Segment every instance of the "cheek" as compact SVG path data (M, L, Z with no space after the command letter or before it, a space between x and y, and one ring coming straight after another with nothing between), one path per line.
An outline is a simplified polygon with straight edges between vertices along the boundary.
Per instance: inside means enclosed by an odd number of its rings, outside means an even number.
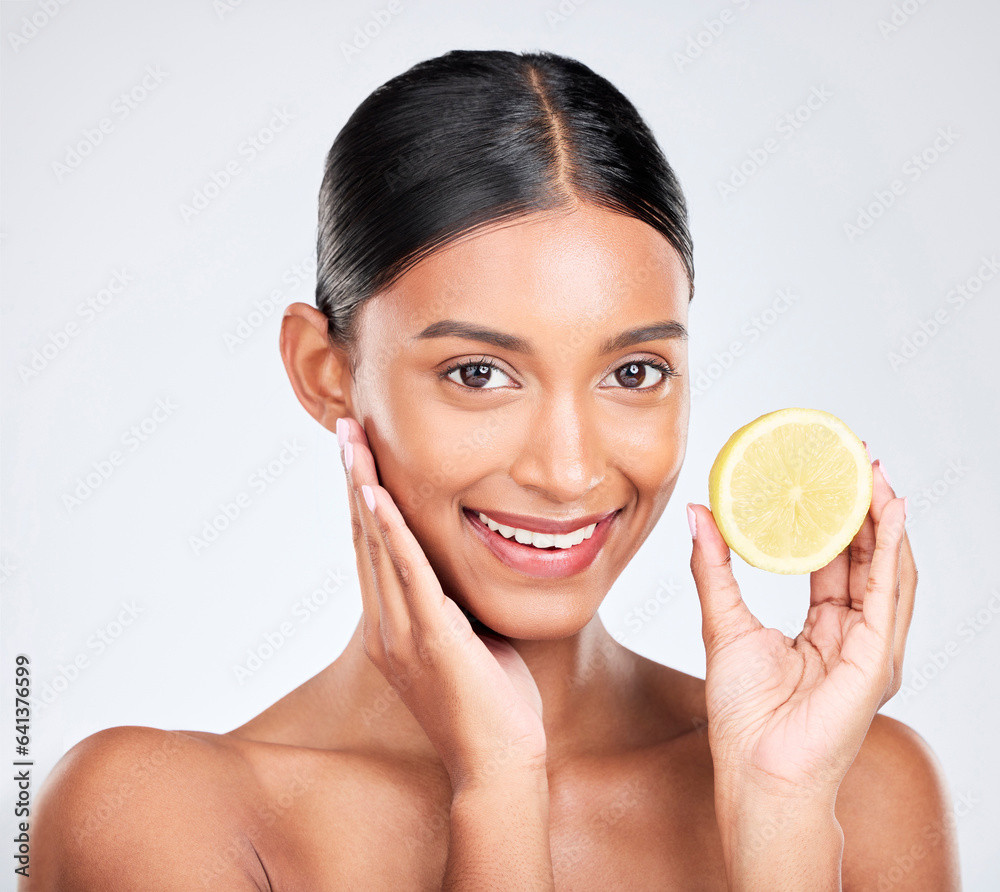
M685 406L671 411L645 415L637 414L626 423L619 423L612 428L609 461L615 464L647 497L662 489L672 489L682 465L686 449L688 415Z
M436 405L434 401L412 393L385 395L365 423L376 459L381 483L389 491L407 522L415 529L450 512L461 494L496 467L497 459L508 454L509 446L502 438L504 426L496 413L461 413Z

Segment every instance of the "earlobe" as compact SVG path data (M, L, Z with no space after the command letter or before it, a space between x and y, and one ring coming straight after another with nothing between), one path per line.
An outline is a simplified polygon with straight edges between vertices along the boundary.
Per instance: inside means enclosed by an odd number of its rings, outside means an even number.
M308 412L327 429L334 431L337 417L353 414L349 393L345 392L343 384L348 367L348 354L330 344L327 334L327 318L320 310L305 303L297 302L287 306L282 320L279 342L280 353L292 387L298 399Z

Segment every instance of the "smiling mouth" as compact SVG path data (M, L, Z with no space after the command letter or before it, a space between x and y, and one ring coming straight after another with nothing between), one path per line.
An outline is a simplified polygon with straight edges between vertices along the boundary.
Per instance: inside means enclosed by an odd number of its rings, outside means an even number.
M481 517L481 512L464 506L462 511L478 538L499 561L515 571L540 578L567 577L583 571L594 562L607 540L611 527L623 509L618 509L605 515L595 522L564 535L542 534L535 531L522 530L522 540L530 532L531 542L520 541L514 536L506 537L500 529L492 529L488 514L485 522ZM594 526L588 536L588 526ZM502 526L493 520L493 526Z
M592 536L597 526L596 522L580 527L573 531L565 534L545 533L504 524L493 519L483 512L475 512L479 519L492 531L501 534L505 539L515 541L519 544L529 547L542 550L571 548Z

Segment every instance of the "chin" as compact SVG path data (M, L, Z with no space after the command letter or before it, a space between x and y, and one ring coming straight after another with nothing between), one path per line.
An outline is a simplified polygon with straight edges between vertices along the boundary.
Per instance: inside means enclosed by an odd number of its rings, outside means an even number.
M525 604L502 604L494 602L481 604L461 605L463 611L469 619L475 631L486 631L510 639L537 640L555 640L570 637L580 632L593 618L595 611L588 611L576 601L563 604L558 596L544 598L532 598Z

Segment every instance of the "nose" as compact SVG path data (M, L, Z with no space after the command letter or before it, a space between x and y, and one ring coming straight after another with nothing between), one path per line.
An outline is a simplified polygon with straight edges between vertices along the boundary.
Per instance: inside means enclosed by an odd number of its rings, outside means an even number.
M510 476L522 488L536 492L551 502L582 505L588 501L588 494L606 480L606 442L594 406L585 406L583 400L569 393L542 400L529 416L520 439L521 445L509 470Z

